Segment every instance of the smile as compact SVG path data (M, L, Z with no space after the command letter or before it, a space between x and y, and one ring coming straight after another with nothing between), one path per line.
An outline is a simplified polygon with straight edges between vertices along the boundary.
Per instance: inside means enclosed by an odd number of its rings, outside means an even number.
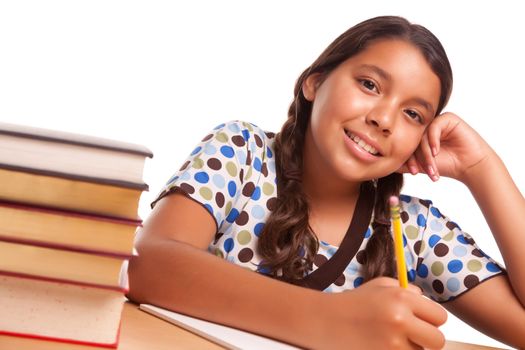
M363 140L356 135L350 132L345 130L346 135L355 143L362 149L374 156L380 156L380 153L372 146L368 144Z

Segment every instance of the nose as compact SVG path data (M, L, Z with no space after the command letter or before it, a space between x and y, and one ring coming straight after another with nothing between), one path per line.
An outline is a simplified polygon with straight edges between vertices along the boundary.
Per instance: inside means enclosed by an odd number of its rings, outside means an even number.
M371 125L378 129L383 135L387 136L392 134L393 129L395 121L395 113L392 108L388 108L388 106L381 106L379 105L374 108L368 113L366 118L366 122Z

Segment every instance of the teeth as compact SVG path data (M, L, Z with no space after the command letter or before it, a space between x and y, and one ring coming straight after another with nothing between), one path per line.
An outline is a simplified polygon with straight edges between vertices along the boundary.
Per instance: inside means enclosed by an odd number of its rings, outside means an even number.
M347 134L349 137L351 139L358 145L363 149L369 153L373 155L378 155L379 153L374 147L368 144L363 140L358 137L358 136L353 134L349 132L347 132Z

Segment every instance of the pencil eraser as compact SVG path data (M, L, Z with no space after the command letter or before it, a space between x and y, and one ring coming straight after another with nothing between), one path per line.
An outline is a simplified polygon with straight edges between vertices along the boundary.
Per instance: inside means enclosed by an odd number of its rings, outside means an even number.
M395 206L399 205L399 198L396 196L392 196L389 198L389 202L390 206Z

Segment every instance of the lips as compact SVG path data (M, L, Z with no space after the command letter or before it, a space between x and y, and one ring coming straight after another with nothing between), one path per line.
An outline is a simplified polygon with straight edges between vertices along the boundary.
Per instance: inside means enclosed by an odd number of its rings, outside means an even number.
M373 146L368 143L360 137L357 135L351 132L352 131L345 130L345 134L356 144L362 149L372 155L377 157L381 156L381 153Z

